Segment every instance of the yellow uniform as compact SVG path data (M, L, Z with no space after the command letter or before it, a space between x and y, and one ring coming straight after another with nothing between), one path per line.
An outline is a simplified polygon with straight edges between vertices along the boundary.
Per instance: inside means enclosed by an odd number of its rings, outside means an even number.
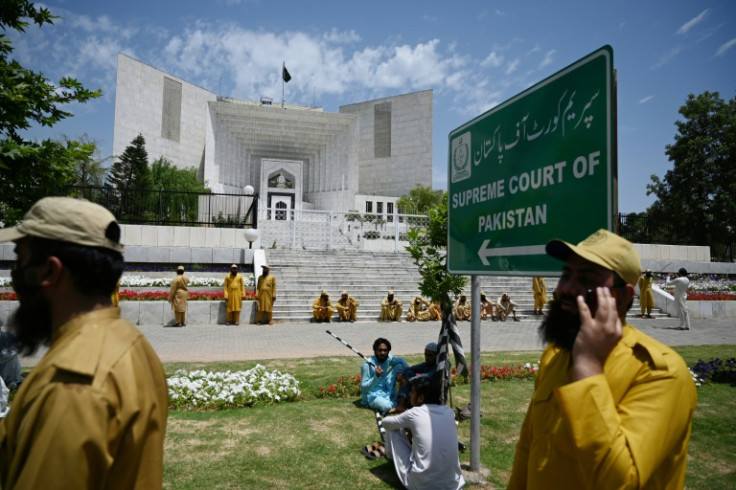
M186 316L188 295L188 291L187 287L189 280L185 275L181 274L176 276L172 282L169 294L169 301L171 304L172 309L175 313L175 319L177 324L181 326L186 325Z
M416 296L414 300L410 304L407 313L406 318L410 321L425 321L430 320L432 315L429 310L430 304L425 299L420 296Z
M441 304L439 301L435 301L430 305L429 310L430 316L430 320L437 320L441 321L442 319L442 309Z
M324 321L331 322L334 311L331 301L328 296L325 300L320 296L314 301L313 306L313 316L315 320L320 321Z
M485 295L481 295L481 303L480 307L481 319L484 320L489 316L495 321L494 314L494 303L486 298Z
M534 308L534 313L542 314L542 310L547 301L546 292L546 285L544 277L538 277L534 276L533 279Z
M225 277L224 284L224 293L226 304L226 323L239 324L239 318L242 307L242 302L245 292L244 280L241 274L238 273L234 274L229 274Z
M549 345L543 353L535 383L535 389L521 431L520 439L517 445L509 489L604 489L630 488L653 489L680 489L684 487L688 443L697 396L694 383L686 365L680 356L671 349L628 325L624 325L622 338L610 353L604 365L604 373L573 382L571 352Z
M272 322L272 317L273 305L276 298L276 280L274 276L270 274L266 275L261 275L258 279L256 291L257 309L257 321L261 318L264 313L267 317L270 325Z
M357 308L360 304L355 298L349 296L345 297L341 297L341 299L337 301L336 306L338 313L340 319L344 321L357 321Z
M651 276L642 275L638 281L638 285L640 292L640 304L642 316L645 316L645 310L647 315L651 316L651 312L654 305L654 301L652 289L652 286L654 278Z
M164 371L153 349L144 336L121 316L117 308L106 308L78 316L54 331L49 350L20 386L8 416L0 422L0 488L35 489L59 488L90 489L158 489L162 488L163 446L168 410L168 395Z
M461 298L457 300L454 309L455 316L457 320L462 321L469 321L471 318L471 302L467 300L463 295Z
M396 321L400 320L403 311L402 306L402 302L394 297L393 296L391 300L387 297L383 299L381 305L381 314L380 321Z

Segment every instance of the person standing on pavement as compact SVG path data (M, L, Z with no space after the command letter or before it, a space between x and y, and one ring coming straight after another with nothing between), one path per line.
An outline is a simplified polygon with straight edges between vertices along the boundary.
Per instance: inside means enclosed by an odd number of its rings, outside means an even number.
M546 292L546 287L545 278L538 276L534 276L533 279L534 310L533 313L535 315L543 315L543 308L547 301Z
M164 370L155 352L143 334L121 317L119 308L112 307L110 297L124 266L119 226L114 216L101 206L84 200L62 197L48 197L34 203L19 226L0 230L0 242L14 241L17 260L11 275L19 302L12 324L21 352L29 356L43 343L50 348L19 387L7 417L0 422L0 488L11 489L90 488L99 489L162 488L163 446L168 410L168 394Z
M676 352L625 323L627 312L633 303L634 287L641 273L640 257L630 242L606 230L600 230L576 245L554 239L545 246L547 254L565 263L548 314L540 328L540 335L547 345L542 355L535 381L535 388L522 426L508 489L588 488L593 489L631 488L652 489L680 489L684 486L691 425L697 399L696 388L686 364Z
M184 267L180 265L177 268L177 274L172 283L169 294L169 300L171 307L175 314L176 327L181 327L186 326L186 317L188 294L187 286L190 280L184 275Z
M643 275L639 279L637 284L640 292L640 299L641 317L644 318L646 313L647 318L653 318L651 314L654 303L653 292L652 290L653 278L651 269L646 269Z
M689 284L688 273L685 268L680 268L678 272L678 277L670 281L670 277L668 274L665 281L667 285L674 285L675 289L674 295L675 303L677 307L680 325L674 329L679 330L690 330L689 316L687 306L687 293Z
M256 293L257 308L256 319L256 324L260 324L263 318L263 324L273 325L272 315L273 305L276 300L276 280L274 276L270 274L270 267L264 264L262 266L262 273L257 282Z
M243 277L238 271L238 266L232 263L229 275L224 278L224 298L226 302L226 325L239 325L240 314L242 307L242 302L245 295L245 286Z

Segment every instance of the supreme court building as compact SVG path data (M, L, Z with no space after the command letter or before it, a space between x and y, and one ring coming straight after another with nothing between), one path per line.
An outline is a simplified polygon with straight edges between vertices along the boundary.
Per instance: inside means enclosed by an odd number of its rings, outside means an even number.
M199 176L214 193L242 194L246 186L251 185L260 198L260 209L350 211L393 214L397 198L406 194L417 184L432 186L433 91L429 90L340 106L338 113L325 112L322 108L275 103L266 98L256 101L240 100L221 96L123 54L118 54L113 153L119 156L138 134L143 134L150 160L163 156L180 168L197 168Z

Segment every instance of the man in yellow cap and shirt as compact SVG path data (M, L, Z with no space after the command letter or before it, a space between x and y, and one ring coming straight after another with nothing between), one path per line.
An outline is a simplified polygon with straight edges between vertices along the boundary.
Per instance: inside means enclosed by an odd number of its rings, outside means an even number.
M688 444L697 396L694 383L685 363L673 350L625 323L626 313L633 303L634 287L641 273L640 258L630 242L606 230L600 230L576 245L554 239L545 246L547 254L564 262L561 276L548 312L540 329L541 338L548 344L542 355L533 393L521 430L508 489L586 488L597 489L631 488L650 489L679 489L684 487Z
M353 322L357 321L357 308L360 304L357 299L349 295L347 290L341 292L341 298L336 302L336 307L340 321L346 321Z
M276 300L276 279L270 272L270 267L265 264L261 266L262 270L262 274L258 278L256 290L255 294L257 303L256 324L263 322L273 326L272 314L273 310L273 305Z
M41 343L50 345L48 351L25 379L14 398L9 414L0 423L0 488L10 489L87 488L127 489L132 488L160 489L162 485L163 446L168 410L168 396L165 374L158 358L148 341L132 324L121 318L119 309L111 305L110 296L123 270L123 246L120 242L120 227L111 213L95 203L69 198L48 197L34 203L19 226L0 230L0 242L14 241L17 260L11 276L20 302L12 325L23 354L33 354Z
M245 295L245 284L244 279L238 271L238 266L232 263L230 273L224 278L224 297L226 304L226 325L239 325L240 314L242 309L242 302Z
M334 311L329 295L326 291L322 291L320 296L313 302L313 317L316 322L331 322Z
M386 298L383 298L381 305L381 310L380 321L399 321L402 314L402 302L396 298L395 298L393 290L389 290Z

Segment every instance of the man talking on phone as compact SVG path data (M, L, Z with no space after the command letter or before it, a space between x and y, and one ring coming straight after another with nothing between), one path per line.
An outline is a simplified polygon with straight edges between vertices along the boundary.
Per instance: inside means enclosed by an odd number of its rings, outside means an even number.
M602 489L617 488L674 489L684 487L688 444L696 398L694 382L683 359L670 348L645 335L626 322L626 313L632 305L635 285L641 273L640 258L630 242L606 230L599 230L577 245L554 239L545 246L547 254L565 263L548 315L540 328L540 335L546 343L535 382L535 389L524 420L516 450L509 488L551 488Z

